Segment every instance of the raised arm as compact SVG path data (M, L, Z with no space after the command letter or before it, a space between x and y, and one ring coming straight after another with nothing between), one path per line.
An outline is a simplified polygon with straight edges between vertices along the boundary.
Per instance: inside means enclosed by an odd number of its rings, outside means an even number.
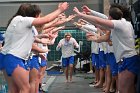
M73 12L75 12L80 16L92 21L93 22L96 24L102 25L103 26L108 29L110 29L114 28L113 22L110 20L105 19L94 16L90 15L87 15L80 12L79 11L75 6L73 10L75 11Z
M58 23L59 18L55 18L54 20L50 22L45 24L43 27L43 29L46 29L52 27L54 23L55 24L57 21Z
M55 33L65 28L65 26L59 26L61 27L57 27L51 30L53 31L50 32Z
M32 50L37 52L40 53L45 53L49 51L45 49L43 49L39 47L35 44L32 45Z
M45 38L40 38L42 39L35 37L35 41L33 42L37 43L41 43L45 45L46 45L51 41L49 41Z
M108 42L110 39L110 35L111 31L106 30L104 35L99 36L96 41L96 42L100 43L101 42ZM98 29L100 30L102 29ZM101 31L101 32L102 32L103 31Z
M105 15L99 12L95 11L91 9L86 6L84 6L82 7L83 11L87 14L90 14L104 19L108 19L109 18Z
M58 15L65 11L67 8L68 10L68 6L69 6L67 2L63 2L65 3L60 3L58 7L58 9L51 13L43 17L38 18L34 19L34 22L33 20L32 25L36 25L34 26L38 25L42 25L49 22L53 20L57 17L58 17Z
M87 24L83 25L76 22L74 22L74 26L75 25L83 31L85 32L89 32L95 35L97 35L96 32L97 32L97 28L94 27L96 26L89 24Z
M73 20L74 17L76 17L76 15L70 15L66 18L67 17L64 17L59 20L54 24L53 25L53 26L57 26L63 24L72 20Z
M52 30L56 27L49 27L51 28L47 28L42 31L42 34L46 34L50 32L52 31L50 30Z

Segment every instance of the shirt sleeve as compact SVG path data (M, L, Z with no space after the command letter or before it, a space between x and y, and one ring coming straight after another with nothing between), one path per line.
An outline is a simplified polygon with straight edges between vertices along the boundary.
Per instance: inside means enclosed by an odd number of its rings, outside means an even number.
M99 12L92 10L91 9L91 14L98 17L105 19L107 19L109 18L105 15Z
M81 30L85 32L89 32L92 33L92 34L97 36L97 32L96 34L97 30L98 29L94 27L96 26L87 24L83 26L82 25Z
M93 32L97 32L97 28L93 25L92 25L87 24L82 26L83 28Z
M119 21L121 20L110 20L112 21L114 26L114 30L122 29L120 28L124 25Z
M79 48L79 45L75 39L73 37L73 43L76 48Z
M25 22L25 25L30 26L32 26L32 24L35 18L33 17L24 17L23 21Z
M59 51L62 45L62 40L60 40L56 48L56 51Z

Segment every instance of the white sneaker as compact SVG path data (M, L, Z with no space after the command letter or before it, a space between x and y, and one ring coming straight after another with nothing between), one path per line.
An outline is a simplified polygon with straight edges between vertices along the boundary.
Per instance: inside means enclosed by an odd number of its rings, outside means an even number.
M88 74L93 73L93 71L91 69L88 73L87 71Z
M92 84L89 84L90 87L94 87L96 85Z

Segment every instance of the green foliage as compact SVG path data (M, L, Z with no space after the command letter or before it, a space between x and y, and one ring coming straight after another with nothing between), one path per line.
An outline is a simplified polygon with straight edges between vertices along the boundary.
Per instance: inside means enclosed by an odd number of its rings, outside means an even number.
M136 43L135 48L139 56L140 54L140 38L137 38L135 42Z
M138 49L140 48L140 38L139 38L137 39L136 40L136 44L135 48Z

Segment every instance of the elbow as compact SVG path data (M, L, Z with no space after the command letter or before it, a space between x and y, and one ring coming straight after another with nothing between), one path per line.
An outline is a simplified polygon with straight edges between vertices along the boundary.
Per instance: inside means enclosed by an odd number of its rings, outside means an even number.
M77 45L76 48L79 48L79 45Z

